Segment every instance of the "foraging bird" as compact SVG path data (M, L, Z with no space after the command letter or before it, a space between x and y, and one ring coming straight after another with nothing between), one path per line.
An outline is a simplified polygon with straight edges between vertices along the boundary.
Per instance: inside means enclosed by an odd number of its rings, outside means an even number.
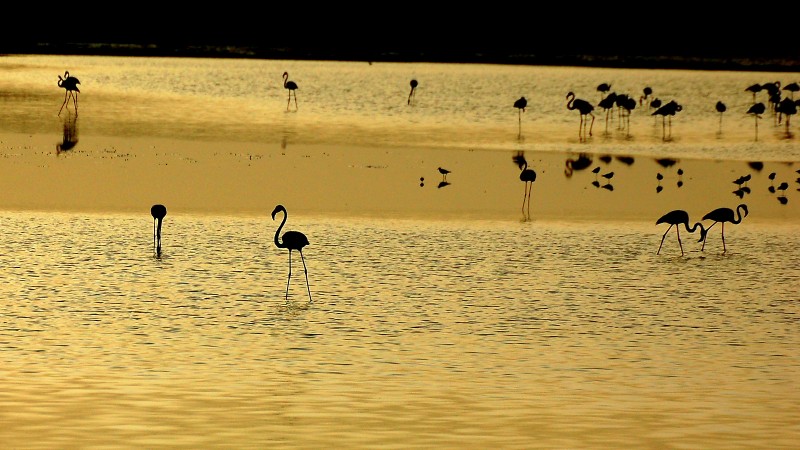
M288 72L284 72L282 76L284 81L283 85L285 89L289 90L289 95L287 103L287 111L289 110L289 106L291 102L292 96L294 93L295 105L297 111L297 105L296 90L298 89L298 85L293 81L288 80L288 76L289 76Z
M513 160L521 170L519 177L525 184L524 196L522 206L522 211L526 218L530 218L530 199L532 184L536 180L537 174L533 169L528 168L528 164L522 152L518 152L513 158ZM527 215L526 212L526 203L527 205Z
M411 89L408 98L407 104L410 105L412 101L412 100L415 96L415 90L418 85L418 81L415 79L410 80L410 85Z
M65 98L59 111L59 117L65 105L67 105L69 97L73 99L76 115L77 116L78 109L77 100L77 95L80 91L77 85L81 83L76 77L70 76L69 71L65 71L63 79L59 74L58 86L65 89Z
M682 111L682 106L673 100L664 105L659 108L654 112L651 115L655 116L658 115L662 116L662 139L666 139L667 136L665 128L665 122L667 117L669 117L669 134L671 137L671 117L674 116L678 112Z
M602 99L603 95L611 90L611 84L607 83L602 83L597 86L596 90L601 94Z
M726 222L733 224L739 224L748 214L748 208L744 203L737 206L736 211L737 217L734 219L734 210L725 207L716 209L703 216L702 220L712 220L713 222L709 227L701 230L701 238L703 245L701 251L704 249L708 231L717 223L721 223L722 228L721 232L723 247L723 253L727 252L724 235L724 227ZM744 210L744 216L740 213Z
M165 206L161 204L156 204L151 207L151 214L154 219L154 246L156 250L157 255L161 255L161 234L162 222L167 213L167 210Z
M292 251L296 250L300 253L301 259L303 263L308 292L310 303L312 299L308 279L307 270L302 250L305 246L310 245L306 235L298 231L287 231L280 237L280 233L287 220L288 216L287 210L284 206L279 204L275 208L272 213L272 219L275 220L275 216L280 212L283 212L284 216L280 225L276 230L274 238L274 242L277 247L288 249L289 255L289 270L286 289L286 299L288 300L289 285L292 271Z
M443 168L442 167L438 167L438 170L441 175L442 173L443 179L442 177L443 181L446 180L448 174L452 172L451 171Z
M644 106L644 102L648 102L648 108L649 106L649 101L653 91L651 87L647 87L643 88L643 95L640 97L639 102L640 106Z
M521 136L521 115L524 111L525 113L525 109L527 106L527 101L525 97L524 96L519 98L519 99L515 101L513 106L519 110L519 136Z
M666 236L672 227L675 226L678 241L683 257L684 253L680 236L680 225L683 224L687 232L692 233L697 229L698 225L701 230L701 241L705 235L704 229L702 223L698 222L694 224L690 229L689 224L689 216L687 212L683 210L674 210L659 218L656 222L656 226L662 223L667 223L670 225L662 237L661 243L657 252L659 254Z
M595 117L592 113L594 106L582 99L577 99L574 93L570 91L566 96L567 102L567 110L573 110L578 109L580 114L579 137L581 140L585 140L585 121L588 120L586 116L591 116L592 120L589 132L589 136L592 136L592 130Z

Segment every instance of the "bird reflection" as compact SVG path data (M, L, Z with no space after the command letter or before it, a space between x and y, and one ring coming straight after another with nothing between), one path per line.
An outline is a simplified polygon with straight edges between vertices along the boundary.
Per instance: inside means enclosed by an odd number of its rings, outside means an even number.
M437 186L437 188L442 188L450 185L452 183L450 183L446 181L441 181Z
M663 186L661 185L661 181L662 181L664 177L663 176L661 173L657 173L656 178L658 182L656 189L656 192L659 193L663 190Z
M67 115L63 121L63 133L62 142L56 145L56 154L58 155L62 152L72 150L77 145L78 141L77 114L73 115L70 110L67 110Z
M634 157L630 156L616 156L616 159L624 164L628 165L628 166L632 165L635 161Z
M528 167L528 163L524 156L524 152L518 152L512 159L514 163L518 166L521 171L519 176L520 180L524 182L525 186L522 208L523 216L525 220L530 220L530 200L533 181L535 182L537 175L535 171Z
M569 158L566 160L565 167L565 174L568 178L572 176L574 171L584 170L589 167L592 163L592 159L585 153L580 153L577 159Z

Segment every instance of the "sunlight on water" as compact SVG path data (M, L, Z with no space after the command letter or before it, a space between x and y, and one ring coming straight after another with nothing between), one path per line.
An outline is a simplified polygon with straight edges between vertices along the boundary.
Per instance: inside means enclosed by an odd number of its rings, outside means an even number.
M710 234L703 253L695 239L684 237L685 257L681 257L674 234L668 234L660 255L655 254L664 229L640 222L524 222L345 219L292 215L290 228L304 231L312 243L304 250L313 299L309 304L300 259L295 255L288 302L284 300L289 255L271 242L276 225L269 217L166 216L161 259L154 257L150 216L2 213L3 314L0 323L1 416L5 424L0 439L11 447L40 448L75 446L86 448L177 447L403 447L530 448L622 448L665 447L790 448L797 439L798 319L798 226L742 223L725 231L729 253L722 256L720 236Z
M487 65L264 60L71 56L9 56L0 59L2 101L17 102L17 96L25 96L26 110L0 108L3 126L15 131L35 125L46 131L52 127L48 112L65 94L55 83L66 67L81 80L82 131L95 134L147 135L270 143L299 144L319 142L351 145L378 144L480 149L584 151L578 135L579 113L567 109L566 93L571 92L597 106L602 97L597 84L611 82L612 92L629 95L637 101L628 128L622 128L616 109L606 124L606 112L596 106L592 150L611 153L684 156L752 160L800 160L795 130L770 113L764 115L757 131L755 116L746 113L754 98L744 89L752 84L800 78L797 73L780 73ZM671 120L669 139L665 140L666 123L644 104L638 104L644 87L651 87L655 98L678 101L684 109ZM297 84L298 110L287 108L288 93L280 76L285 70ZM420 80L412 105L407 104L411 78ZM528 107L523 115L512 103L523 95L528 99ZM716 101L724 101L728 109L723 118L715 109ZM756 100L768 103L765 94Z

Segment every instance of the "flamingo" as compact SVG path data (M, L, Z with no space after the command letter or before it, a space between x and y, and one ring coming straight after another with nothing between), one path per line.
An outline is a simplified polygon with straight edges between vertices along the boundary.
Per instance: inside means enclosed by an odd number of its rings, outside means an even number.
M521 136L521 115L524 111L525 113L525 109L527 106L527 100L524 96L519 98L519 99L515 101L513 106L519 110L519 136Z
M610 114L611 114L616 103L617 94L613 92L610 93L598 103L598 107L602 108L606 113L606 132L608 129L608 123Z
M721 101L718 101L715 106L716 110L716 111L720 113L720 133L721 131L723 114L727 109L726 105Z
M525 188L522 207L522 211L526 218L530 218L530 199L532 184L536 180L537 174L533 169L528 168L528 164L522 152L519 152L512 158L521 170L519 177L525 184ZM526 202L527 204L527 215L526 212Z
M747 114L752 114L755 118L755 135L756 141L758 138L758 120L761 119L761 115L766 111L766 106L761 102L754 104L747 109Z
M571 91L566 95L567 103L567 110L573 110L578 109L580 113L579 138L585 141L585 123L587 115L593 117L589 131L589 136L592 136L592 130L595 117L592 113L594 106L582 99L576 99L575 94Z
M601 97L611 90L611 84L609 83L602 83L597 86L596 90L601 94Z
M643 88L643 95L640 97L639 102L640 106L643 106L644 103L647 102L649 108L649 104L650 96L651 96L653 92L652 88L648 86L648 87Z
M416 79L412 79L410 82L410 86L411 88L408 99L407 104L411 106L412 99L415 95L415 90L418 85L418 81Z
M63 79L59 74L58 86L65 89L65 99L59 111L58 115L60 115L69 98L72 97L76 114L77 117L78 108L77 101L77 95L80 91L77 85L81 83L76 77L70 76L69 71L65 71Z
M302 250L305 246L310 245L306 235L298 231L287 231L280 237L280 233L287 220L288 216L287 210L283 205L279 204L275 208L271 214L274 221L276 215L281 211L284 215L282 221L275 233L274 240L275 245L279 248L284 248L288 249L289 255L289 270L286 289L286 300L288 300L289 285L291 277L292 267L291 259L293 250L297 250L300 254L303 263L309 298L310 303L312 300L308 278L307 269Z
M684 253L679 231L681 223L685 227L686 231L693 234L699 225L701 232L701 242L705 236L705 231L701 222L696 222L690 229L689 224L689 216L687 212L683 210L673 210L662 216L656 221L656 225L663 223L668 223L669 226L662 237L661 243L657 252L659 254L667 234L674 225L675 227L678 241L683 257Z
M786 90L790 92L790 98L793 100L794 93L800 91L800 85L796 82L792 82L783 87L782 90Z
M154 219L154 245L156 249L156 253L160 256L161 252L161 232L162 222L167 213L167 210L165 206L161 204L156 204L151 207L151 214Z
M753 103L757 102L756 101L756 94L762 91L764 87L760 84L754 84L745 89L745 91L750 92L751 92L753 96Z
M295 105L297 111L297 105L296 90L298 89L298 85L293 81L288 80L288 72L284 72L282 76L284 81L283 84L284 88L289 89L289 95L287 103L287 111L289 110L289 106L291 102L292 96L294 93Z
M725 207L716 209L703 216L702 220L712 220L713 222L709 227L701 230L701 238L703 245L701 251L704 249L708 231L717 223L721 223L722 228L721 232L723 247L723 253L727 252L724 235L724 226L726 222L733 224L739 224L748 214L748 207L744 204L739 204L736 209L736 218L734 218L734 212L732 209ZM742 211L744 211L744 216L742 216Z
M662 117L662 139L666 141L666 133L665 124L667 116L669 116L669 125L670 137L671 135L671 117L682 110L682 106L673 100L672 100L658 109L650 115L654 115L652 116L661 115Z

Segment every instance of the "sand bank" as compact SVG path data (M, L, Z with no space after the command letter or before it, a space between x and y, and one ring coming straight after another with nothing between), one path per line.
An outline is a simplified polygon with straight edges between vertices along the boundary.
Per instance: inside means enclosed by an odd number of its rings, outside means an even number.
M267 215L277 203L283 203L297 214L519 220L525 218L523 210L524 184L519 178L520 170L507 151L316 145L292 145L197 141L144 137L83 136L71 150L57 150L64 137L54 134L23 135L6 133L0 136L0 208L8 210L43 210L85 212L147 212L153 203L165 203L172 213ZM525 158L538 175L531 190L530 219L577 220L655 219L671 209L684 209L696 217L714 208L745 203L750 207L751 219L790 221L800 218L797 163L770 162L758 171L746 162L681 159L668 167L647 156L628 161L586 153L585 168L569 171L566 161L580 156L572 153L526 152ZM786 191L769 191L783 181L790 183ZM738 186L733 180L750 174L748 182ZM451 171L446 180L436 169L441 166ZM775 180L767 178L772 171L777 173ZM611 179L601 176L613 172Z

